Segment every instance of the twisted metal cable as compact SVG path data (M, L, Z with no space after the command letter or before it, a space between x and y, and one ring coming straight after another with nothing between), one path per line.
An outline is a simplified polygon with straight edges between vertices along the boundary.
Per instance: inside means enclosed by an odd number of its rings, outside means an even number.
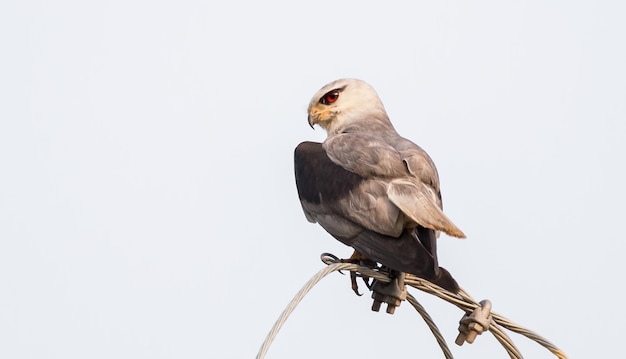
M299 291L282 313L268 334L255 359L260 359L264 358L266 353L279 330L298 304L311 289L323 278L327 275L335 271L342 270L351 270L355 268L356 264L342 263L336 263L327 266L321 270L307 282L303 288Z
M453 359L453 356L446 342L441 333L436 325L433 320L422 305L409 293L407 293L407 301L416 309L428 326L435 337L446 359Z
M390 282L390 277L376 270L355 264L343 263L333 255L324 253L321 260L328 266L321 270L307 282L303 288L299 291L282 313L268 334L255 359L263 359L266 353L281 327L295 308L308 292L322 279L327 275L335 271L347 270L356 272L363 277L369 277L385 283ZM512 359L519 359L523 358L521 354L512 341L499 326L525 336L543 346L560 359L567 359L566 355L552 343L534 332L520 326L501 315L492 312L489 330L504 348ZM405 284L443 299L469 313L481 306L462 289L456 295L421 278L407 274L405 280ZM451 353L444 339L433 320L423 307L411 294L407 293L407 299L422 317L435 337L447 359L453 358Z
M406 284L410 286L436 296L447 301L465 311L469 313L480 305L462 289L459 294L460 299L449 292L421 278L411 275L407 275L405 281ZM552 343L538 334L515 323L498 313L492 312L492 322L514 332L522 335L534 341L548 350L560 359L567 359L566 354ZM490 330L502 345L506 348L510 355L512 354L509 348L514 349L518 354L511 356L513 358L522 357L512 341L500 330L492 331L490 326Z

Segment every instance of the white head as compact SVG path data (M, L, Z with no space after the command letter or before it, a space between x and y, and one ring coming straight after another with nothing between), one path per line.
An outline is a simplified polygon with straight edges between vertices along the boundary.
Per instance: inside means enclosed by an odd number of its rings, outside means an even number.
M367 130L368 126L377 129L393 129L382 103L376 92L369 84L357 79L341 79L328 84L319 90L313 97L308 107L308 121L311 127L316 124L325 129L329 136L335 134L354 129Z

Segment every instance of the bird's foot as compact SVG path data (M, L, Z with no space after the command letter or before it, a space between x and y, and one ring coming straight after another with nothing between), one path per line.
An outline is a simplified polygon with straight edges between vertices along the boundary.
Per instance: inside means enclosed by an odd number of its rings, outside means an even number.
M339 260L343 263L349 263L356 264L364 266L371 268L376 268L376 262L370 260L362 255L358 251L354 251L350 258ZM363 294L359 292L359 289L357 281L357 277L361 277L367 288L371 290L370 278L361 274L359 274L355 271L350 271L351 288L357 296L362 296Z
M355 251L349 258L345 259L341 259L329 253L324 253L321 255L321 259L325 264L329 265L335 263L349 263L367 267L371 269L380 269L379 265L375 262L361 255L359 252ZM357 278L361 277L367 288L371 291L372 285L370 281L370 277L364 275L356 271L350 271L351 288L358 296L362 296L359 290L357 282ZM345 274L340 270L338 270L340 274Z

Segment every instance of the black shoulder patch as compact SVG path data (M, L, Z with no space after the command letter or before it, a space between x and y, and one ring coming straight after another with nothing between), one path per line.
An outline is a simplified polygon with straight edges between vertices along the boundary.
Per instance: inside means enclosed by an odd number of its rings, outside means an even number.
M321 143L313 142L303 142L296 147L294 159L295 175L296 183L300 200L318 204L321 202L320 197L326 202L333 202L345 196L353 189L359 185L364 179L360 176L347 170L331 161L323 148Z

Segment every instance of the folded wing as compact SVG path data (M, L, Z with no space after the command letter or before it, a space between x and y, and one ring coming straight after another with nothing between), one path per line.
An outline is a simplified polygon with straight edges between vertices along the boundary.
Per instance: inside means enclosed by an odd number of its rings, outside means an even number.
M411 178L393 179L389 184L387 190L387 195L391 202L397 206L404 214L421 226L435 230L442 231L451 236L461 238L465 238L464 233L456 226L451 221L442 211L437 204L437 197L433 190L417 179Z

